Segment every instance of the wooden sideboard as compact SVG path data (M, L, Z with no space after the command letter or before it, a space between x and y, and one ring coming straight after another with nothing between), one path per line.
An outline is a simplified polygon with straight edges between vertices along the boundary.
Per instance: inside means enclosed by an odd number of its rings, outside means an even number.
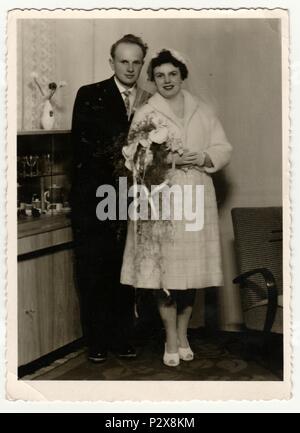
M71 225L68 211L56 213L43 212L41 216L37 218L26 216L18 222L18 367L23 366L72 342L82 337L79 302L79 298L74 281L74 262ZM61 162L66 160L71 150L68 146L69 134L65 132L48 133L39 131L34 133L19 134L18 139L18 154L51 152L56 144L59 150L54 155L57 161L56 166L51 167L51 174L34 176L21 177L17 179L26 188L23 197L29 201L32 192L37 193L42 197L45 182L52 183L58 181L67 187L69 180L68 172L62 165L58 167Z

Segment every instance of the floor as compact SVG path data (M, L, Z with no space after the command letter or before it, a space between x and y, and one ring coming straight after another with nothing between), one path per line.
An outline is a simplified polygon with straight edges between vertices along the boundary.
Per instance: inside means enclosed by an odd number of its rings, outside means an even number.
M274 362L275 357L271 356L271 364L253 352L254 357L244 354L243 337L223 335L205 336L195 333L190 336L190 342L195 354L195 359L191 362L182 361L178 367L172 368L164 366L162 362L163 348L163 336L156 336L148 339L147 343L141 344L137 347L138 357L132 360L121 360L111 352L106 362L99 364L88 362L86 348L82 347L63 357L56 360L49 365L44 366L31 374L22 377L22 380L97 380L101 381L108 380L139 380L144 381L148 380L221 381L282 381L282 367Z

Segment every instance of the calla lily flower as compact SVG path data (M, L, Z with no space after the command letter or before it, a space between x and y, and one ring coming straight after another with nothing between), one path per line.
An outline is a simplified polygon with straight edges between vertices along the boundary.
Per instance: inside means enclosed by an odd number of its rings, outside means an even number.
M168 137L168 129L165 127L161 127L161 128L153 130L149 133L149 139L153 142L159 144L165 143Z

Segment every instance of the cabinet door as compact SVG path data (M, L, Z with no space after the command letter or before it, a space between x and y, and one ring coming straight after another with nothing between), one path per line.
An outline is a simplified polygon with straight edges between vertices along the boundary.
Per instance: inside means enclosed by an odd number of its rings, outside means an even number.
M82 337L81 327L79 306L78 295L74 285L73 260L73 250L69 249L65 249L55 253L52 257L53 261L53 266L55 277L53 281L53 339L55 347L60 347Z
M51 294L52 290L52 259L50 255L47 255L18 262L18 348L18 365L23 365L46 354L52 338L51 313L50 315L52 298Z
M18 366L23 365L55 350L81 337L81 329L78 297L74 286L73 271L72 250L66 249L20 261L18 265L18 337L19 353Z

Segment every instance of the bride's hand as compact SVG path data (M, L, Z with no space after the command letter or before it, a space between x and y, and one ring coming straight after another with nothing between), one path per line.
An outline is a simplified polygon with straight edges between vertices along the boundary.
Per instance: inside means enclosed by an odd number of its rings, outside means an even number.
M177 153L174 154L170 153L169 152L168 158L168 162L171 163L172 163L174 156L174 159L175 165L180 166L184 165L186 166L191 165L195 165L195 163L198 153L196 152L191 152L184 148L182 156Z
M210 157L209 156L206 152L192 152L186 149L184 149L182 155L169 153L168 158L168 163L172 163L173 159L173 155L174 155L175 161L175 165L180 166L194 166L196 165L200 167L213 167L213 164Z
M213 164L209 155L205 152L188 152L185 159L188 161L187 165L196 165L199 167L209 167L207 168L213 167Z

